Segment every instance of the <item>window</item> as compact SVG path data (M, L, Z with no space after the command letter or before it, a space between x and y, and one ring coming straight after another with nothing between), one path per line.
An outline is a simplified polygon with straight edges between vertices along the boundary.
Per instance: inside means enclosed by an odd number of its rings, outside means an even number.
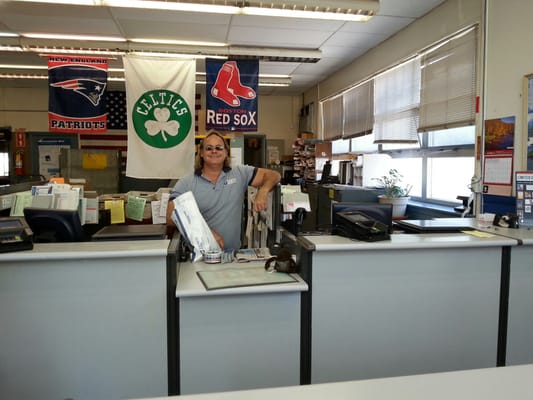
M337 140L332 141L332 154L345 154L350 152L350 141L348 140L339 139Z
M9 175L9 154L6 152L0 152L0 177L10 176Z
M474 157L464 157L453 156L449 157L428 157L427 188L426 198L432 199L438 201L457 201L457 195L467 196L471 193L468 187L471 181L471 178L474 173Z
M476 80L476 56L477 28L471 28L437 45L423 55L422 66L422 80L420 100L420 116L419 131L434 131L440 129L474 124L475 114Z
M420 98L420 57L415 58L375 77L375 90L374 113L375 121L373 129L376 143L417 143L418 113Z
M475 126L469 126L452 129L427 132L421 135L420 149L404 148L400 150L391 150L390 153L393 158L393 166L399 170L404 176L404 181L414 185L410 195L418 200L447 205L458 203L457 196L471 194L468 186L475 171L474 145L475 139Z
M367 135L372 132L374 121L374 81L370 80L347 91L343 95L344 122L343 127L343 138L349 138Z
M365 82L374 84L373 91L367 90L368 95L364 96L353 90L364 85L355 86L335 98L344 97L342 112L336 109L342 127L343 139L335 140L332 147L337 160L344 159L340 154L387 153L392 157L391 166L398 169L404 177L403 182L412 184L411 196L418 200L447 205L454 205L460 203L456 196L470 195L469 186L475 171L475 118L477 26L458 33L454 36L446 39L408 61L376 75ZM363 136L353 135L357 129L345 129L356 125L363 120L356 118L354 104L366 104L361 100L373 98L374 123L372 132ZM339 126L337 122L334 138L338 139Z
M330 140L337 139L342 137L343 119L343 101L342 96L337 96L337 97L327 100L321 103L322 115L322 135L325 140Z
M361 153L370 153L379 151L379 146L375 142L373 133L372 135L368 135L356 138L350 140L352 152Z

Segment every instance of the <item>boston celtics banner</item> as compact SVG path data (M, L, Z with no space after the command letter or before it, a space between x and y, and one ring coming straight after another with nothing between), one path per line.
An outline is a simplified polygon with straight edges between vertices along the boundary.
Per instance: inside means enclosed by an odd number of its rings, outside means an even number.
M49 131L71 133L97 133L106 132L106 125L107 115L106 110L105 91L107 84L107 78L108 60L104 58L71 56L54 56L48 56L49 96Z
M224 131L257 131L257 95L259 64L258 60L235 60L223 61L209 58L206 62L206 129L214 129Z
M126 83L127 111L128 149L126 171L126 176L138 178L159 178L166 179L180 178L187 174L192 173L194 164L194 122L196 62L191 60L145 57L128 55L123 58Z

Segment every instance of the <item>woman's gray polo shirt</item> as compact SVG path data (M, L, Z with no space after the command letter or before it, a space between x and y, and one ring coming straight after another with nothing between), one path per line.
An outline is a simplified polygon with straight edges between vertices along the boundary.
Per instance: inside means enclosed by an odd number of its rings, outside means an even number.
M192 175L183 178L178 181L170 195L170 200L188 191L193 193L201 213L209 226L222 236L226 249L239 249L241 245L241 237L242 215L246 190L258 172L256 167L245 165L239 165L222 172L216 184L201 176L201 170Z

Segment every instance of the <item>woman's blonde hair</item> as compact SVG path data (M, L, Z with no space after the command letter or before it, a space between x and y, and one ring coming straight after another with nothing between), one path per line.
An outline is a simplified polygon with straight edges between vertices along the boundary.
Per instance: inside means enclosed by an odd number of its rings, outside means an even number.
M202 140L198 146L195 158L195 162L194 167L197 172L203 168L204 161L201 155L201 151L204 147L204 142L205 144L206 139L212 136L218 136L222 141L227 154L224 161L223 170L226 171L231 168L230 149L228 143L224 137L219 133L215 131L210 131Z

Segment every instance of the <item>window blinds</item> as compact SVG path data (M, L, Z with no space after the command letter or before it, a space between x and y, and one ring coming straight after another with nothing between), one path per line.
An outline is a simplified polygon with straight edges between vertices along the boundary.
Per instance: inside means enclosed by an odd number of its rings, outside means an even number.
M343 137L344 139L362 136L372 133L372 129L374 122L374 83L372 79L362 84L347 91L343 95L344 118Z
M449 40L440 46L424 55L422 61L422 77L419 131L429 131L475 124L476 68L476 57L477 29L474 28Z
M420 99L420 58L417 57L375 77L375 85L374 116L375 120L373 129L375 137L374 143L418 143L417 131L418 123L418 110Z
M335 140L342 137L343 119L343 109L342 96L338 96L334 98L326 100L321 103L322 111L322 131L324 140Z

